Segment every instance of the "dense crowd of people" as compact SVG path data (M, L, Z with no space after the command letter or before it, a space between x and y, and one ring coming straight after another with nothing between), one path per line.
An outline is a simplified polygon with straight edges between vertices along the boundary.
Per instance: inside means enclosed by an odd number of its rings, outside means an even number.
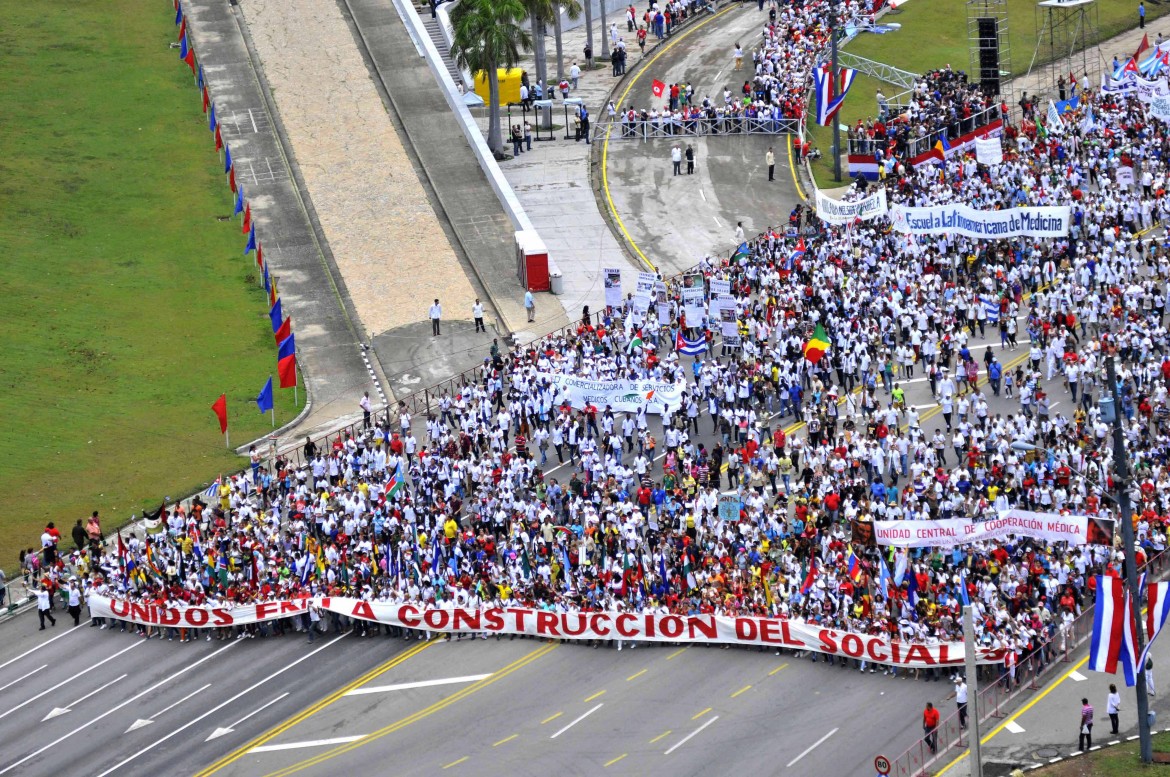
M911 238L892 231L886 218L819 231L804 239L770 229L727 258L708 257L688 276L666 280L665 301L647 306L632 294L621 306L583 315L575 327L505 354L495 349L462 392L444 396L426 418L411 417L404 404L359 432L267 462L257 457L250 471L224 479L200 499L150 515L152 529L104 545L83 531L74 553L59 552L60 534L47 531L24 571L73 600L84 591L174 605L231 604L325 594L443 606L525 605L538 608L769 615L928 644L961 640L960 604L976 604L981 643L1009 649L1006 673L1033 651L1048 661L1092 595L1094 574L1120 574L1120 554L1114 547L1053 545L1027 539L905 551L852 544L853 524L885 519L985 518L1011 507L1119 518L1110 495L1113 449L1098 402L1108 391L1105 362L1114 357L1134 481L1135 523L1141 560L1165 550L1170 502L1170 348L1164 318L1170 259L1163 243L1134 235L1163 217L1167 135L1136 98L1086 93L1080 111L1065 116L1065 131L1037 138L1034 127L1011 134L1001 165L980 166L969 153L916 169L900 161L885 182L891 202L915 205L959 201L981 208L1072 203L1075 221L1068 239L978 241L948 236ZM569 404L547 376L559 373L587 379L645 379L686 384L681 402L660 416ZM781 83L810 61L818 41L816 3L782 10L786 38L805 45L768 52L756 65ZM719 284L734 301L736 336L719 341L719 313L695 321L683 308L683 288ZM938 411L906 402L906 381L925 379ZM317 625L307 620L238 627L238 637ZM829 336L829 349L817 362L802 349L818 324ZM945 102L971 96L942 76L933 86ZM1132 188L1111 185L1125 162L1141 167ZM698 358L677 353L679 338L711 344ZM720 515L719 496L728 491L740 496L736 515ZM860 575L848 571L850 549L860 558ZM144 635L189 636L146 627Z

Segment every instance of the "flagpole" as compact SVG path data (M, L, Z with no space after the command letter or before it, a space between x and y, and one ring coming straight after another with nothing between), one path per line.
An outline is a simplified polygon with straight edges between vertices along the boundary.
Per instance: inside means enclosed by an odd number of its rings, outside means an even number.
M838 5L836 0L830 0L829 28L831 43L831 64L830 83L834 94L839 85L838 76L838 48L836 30ZM840 156L840 125L835 112L831 117L832 127L832 149L834 180L839 183L842 179Z
M272 406L270 409L272 421L272 427L274 428L276 427L275 416L275 404L273 396ZM272 377L270 373L269 379L270 383Z

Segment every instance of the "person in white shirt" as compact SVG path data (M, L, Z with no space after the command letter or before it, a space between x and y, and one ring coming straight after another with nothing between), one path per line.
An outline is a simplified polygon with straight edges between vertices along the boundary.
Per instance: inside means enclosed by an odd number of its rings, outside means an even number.
M441 334L440 327L441 316L442 314L441 307L438 299L434 299L434 303L429 310L429 314L432 324L432 336L438 336Z
M676 176L681 175L682 152L679 145L675 144L671 150L671 157L673 165L673 175Z
M36 591L38 614L40 622L40 630L44 630L46 617L54 627L57 623L51 612L51 595L47 587L41 586Z
M964 677L957 675L954 678L954 683L956 703L958 711L960 726L965 729L967 725L968 705L968 689Z
M473 318L475 323L475 332L486 332L486 328L483 321L484 315L484 308L479 298L477 298L472 309Z
M1121 698L1118 692L1115 684L1110 684L1106 704L1106 711L1110 720L1113 735L1119 734L1119 712L1121 705Z

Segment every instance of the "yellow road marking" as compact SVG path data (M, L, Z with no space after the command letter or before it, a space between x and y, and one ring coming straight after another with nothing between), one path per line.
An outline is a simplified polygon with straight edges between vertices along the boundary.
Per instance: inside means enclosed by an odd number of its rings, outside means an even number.
M438 641L432 640L416 646L398 655L317 702L266 732L197 773L194 777L206 777L233 763L254 748L264 744L295 725L330 705L350 691L373 680L390 669L402 663Z
M780 671L784 669L788 666L788 663L785 663L769 672L769 676L772 676L776 674Z
M666 660L670 660L684 652L688 649L688 647L684 647L677 650L667 657Z
M793 155L791 138L786 138L786 144L788 148L788 156L791 174L799 196L802 200L807 201L808 199L801 185L796 169Z
M627 682L631 681L644 674L648 671L648 669L644 669L627 678Z
M554 714L541 721L541 725L547 724L547 723L552 721L562 716L564 712L558 712Z
M619 756L604 764L604 767L607 768L612 765L618 762L627 757L628 753L624 753Z
M696 720L703 716L712 710L712 708L708 707L692 717L692 720Z
M1062 676L1033 698L1015 713L1007 718L979 741L983 744L987 743L1010 723L1026 712L1033 706L1044 698L1072 674L1088 662L1090 656L1085 656ZM958 756L939 771L936 777L940 777L970 753L966 750Z
M491 746L497 747L510 741L518 738L519 734L514 734L510 736L498 741Z
M656 743L667 736L673 732L670 730L668 730L653 739L649 741L650 745Z
M731 694L731 698L735 698L744 693L752 688L752 685L748 685Z
M464 757L443 766L442 769L447 769L453 767L462 763L469 760L469 756L464 756Z
M657 272L657 268L644 254L627 230L614 204L610 191L607 168L608 150L614 122L609 122L606 129L605 138L602 147L601 174L604 194L610 212L615 222L625 239L645 265L652 271ZM711 18L696 24L681 33L674 36L657 51L633 76L616 102L619 107L626 103L626 98L634 86L654 62L676 43L740 5L733 4L715 14Z
M488 677L469 686L419 711L386 726L368 735L361 740L339 746L313 757L272 773L268 777L282 777L298 772L354 750L404 728L450 706L519 670L557 648L558 644L554 643L543 646L529 653Z
M584 700L586 703L591 701L605 694L606 692L604 689L594 694Z

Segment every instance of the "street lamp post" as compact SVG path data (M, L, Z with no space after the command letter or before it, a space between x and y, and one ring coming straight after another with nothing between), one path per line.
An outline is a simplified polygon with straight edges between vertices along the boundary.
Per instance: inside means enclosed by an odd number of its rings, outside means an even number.
M1141 601L1135 555L1135 540L1129 491L1129 467L1125 448L1120 399L1118 394L1115 361L1115 356L1110 356L1106 364L1111 403L1108 409L1102 402L1102 418L1112 411L1114 455L1114 475L1117 500L1120 508L1126 578L1133 606L1139 609ZM1148 717L1148 702L1145 670L1144 666L1137 666L1136 701L1139 728L1141 760L1145 763L1152 763L1152 745L1150 725ZM1143 622L1139 611L1134 619L1135 653L1140 656L1144 646L1144 633Z
M976 647L974 623L974 607L969 605L964 608L963 618L966 678L968 693L968 719L970 728L969 741L971 772L972 777L982 777L980 714L978 703L979 697L979 688L976 659Z

